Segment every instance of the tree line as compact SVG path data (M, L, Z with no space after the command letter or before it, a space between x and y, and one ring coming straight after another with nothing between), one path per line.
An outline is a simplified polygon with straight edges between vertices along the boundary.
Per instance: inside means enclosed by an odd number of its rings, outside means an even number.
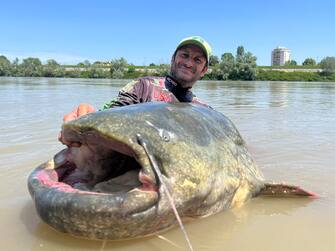
M257 75L257 80L280 81L324 81L322 82L330 81L335 82L335 57L325 57L318 63L312 58L306 58L300 67L295 60L293 60L286 62L285 66L268 68L259 68ZM297 69L295 68L304 69L309 69L311 70L306 72L301 71L289 72L284 70L280 71L276 70L276 68L289 69ZM317 71L312 71L313 68Z
M250 52L246 52L243 46L239 46L236 51L236 56L229 52L222 54L221 60L216 56L211 56L209 63L210 70L206 77L209 79L222 80L255 80L257 73L257 66L256 62L257 58Z
M91 63L87 60L76 65L62 65L53 59L48 60L44 65L39 58L30 57L23 59L21 63L17 57L12 63L11 61L1 54L0 59L0 76L27 77L58 77L81 78L111 78L115 79L130 78L135 78L146 75L166 75L169 70L169 65L163 64L152 67L141 67L139 68L129 63L122 57L118 59L113 59L106 66L106 63L98 62Z
M53 59L48 60L44 65L39 58L29 57L24 59L20 62L18 58L12 61L2 55L0 58L0 76L29 77L59 77L82 78L111 78L115 79L130 78L135 78L148 75L161 76L167 75L170 69L170 64L164 64L156 65L152 63L147 67L137 67L132 64L129 64L125 58L114 59L107 63L97 62L91 63L87 60L76 65L71 66L67 65L62 65ZM256 65L256 57L250 52L245 51L244 46L238 46L235 55L229 52L222 54L220 58L214 55L210 56L209 70L203 79L216 80L302 80L307 81L330 80L335 80L335 57L327 57L323 59L317 64L313 58L306 58L302 64L304 66L318 66L323 72L284 72L272 71L271 68L266 71ZM290 60L286 66L297 66L296 60Z

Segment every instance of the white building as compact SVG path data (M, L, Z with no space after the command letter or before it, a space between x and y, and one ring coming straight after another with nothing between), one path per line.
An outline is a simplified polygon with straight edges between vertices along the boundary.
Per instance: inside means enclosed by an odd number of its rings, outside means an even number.
M285 64L286 62L290 60L290 50L284 47L279 46L272 50L271 59L271 65L274 66L281 66Z

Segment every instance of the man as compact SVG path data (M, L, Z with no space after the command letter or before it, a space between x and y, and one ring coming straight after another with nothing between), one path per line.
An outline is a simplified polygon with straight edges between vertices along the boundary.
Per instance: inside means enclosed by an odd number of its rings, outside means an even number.
M198 36L192 36L184 39L179 43L171 59L171 65L170 74L165 77L143 77L136 80L132 81L120 90L118 97L103 105L103 109L107 109L115 107L146 102L156 101L173 102L189 102L196 103L207 106L194 96L191 89L196 82L204 76L208 69L209 60L211 53L211 47L204 39ZM68 114L64 116L64 122L69 121L86 114L95 111L94 107L88 104L81 104ZM64 143L61 135L60 135L59 140Z

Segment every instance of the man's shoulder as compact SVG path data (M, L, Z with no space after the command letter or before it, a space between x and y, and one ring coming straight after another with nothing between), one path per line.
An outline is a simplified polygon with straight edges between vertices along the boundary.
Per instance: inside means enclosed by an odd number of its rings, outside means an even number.
M162 86L162 83L163 85L165 81L165 77L151 76L144 76L142 77L141 77L134 79L127 83L127 84L125 89L129 89L129 87L133 87L135 85L140 84L144 84L146 85L151 84L159 86Z
M163 85L165 81L165 77L155 76L146 76L138 78L138 81L140 81L147 84L152 84L156 86L163 86Z

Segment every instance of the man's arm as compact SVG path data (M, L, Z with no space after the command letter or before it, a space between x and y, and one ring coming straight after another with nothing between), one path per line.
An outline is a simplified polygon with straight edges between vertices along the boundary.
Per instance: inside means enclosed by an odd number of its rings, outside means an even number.
M148 91L143 82L139 78L138 80L134 80L129 83L121 89L117 97L109 102L103 105L103 107L101 110L117 107L133 104L144 102L146 102L148 98L143 95L148 96ZM66 114L63 118L63 122L71 121L79 117L92 112L95 112L95 108L89 104L80 104L79 106L74 108L70 113ZM69 146L71 144L65 140L61 131L58 136L58 140L64 144Z
M119 93L117 97L113 99L109 102L104 104L101 110L122 106L139 103L148 101L146 97L143 97L144 91L144 86L143 82L139 79L132 81L122 88ZM88 113L95 112L95 108L92 105L83 103L76 107L69 113L64 116L63 119L64 122L70 121L75 119Z
M104 104L101 110L103 110L111 108L123 106L145 102L147 102L149 96L148 89L143 80L139 79L132 81L126 85L126 86L121 89L117 97L113 99L109 102Z

